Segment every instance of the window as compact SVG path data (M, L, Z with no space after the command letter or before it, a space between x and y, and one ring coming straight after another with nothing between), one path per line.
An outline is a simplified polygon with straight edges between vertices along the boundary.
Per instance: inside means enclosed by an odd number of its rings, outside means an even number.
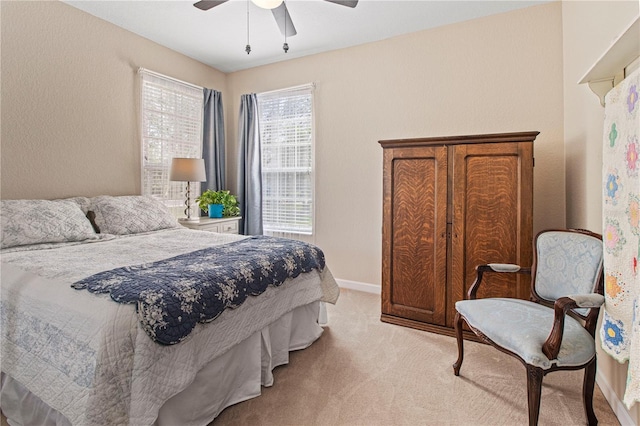
M142 194L153 196L162 200L176 216L182 215L184 208L186 183L168 181L172 157L202 158L202 148L203 93L202 88L145 70L140 70L141 92L141 129L142 151ZM191 185L192 199L200 194L200 182Z
M314 191L314 140L313 105L313 85L299 87L260 94L257 95L261 138L262 172L262 189L263 227L266 234L287 233L313 235Z

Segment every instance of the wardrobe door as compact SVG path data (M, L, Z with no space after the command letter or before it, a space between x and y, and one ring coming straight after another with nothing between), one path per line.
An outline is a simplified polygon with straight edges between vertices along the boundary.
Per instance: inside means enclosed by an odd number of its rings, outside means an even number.
M486 263L511 263L527 267L531 266L532 258L533 142L508 142L504 143L490 143L468 144L451 146L453 167L451 258L450 273L451 297L447 323L452 326L455 301L463 299L476 276L475 266ZM486 274L477 297L509 297L528 298L530 281L526 276L519 274Z
M382 309L383 319L387 315L434 324L444 325L446 314L446 262L447 166L447 148L443 146L389 148L384 150L383 215L383 228Z

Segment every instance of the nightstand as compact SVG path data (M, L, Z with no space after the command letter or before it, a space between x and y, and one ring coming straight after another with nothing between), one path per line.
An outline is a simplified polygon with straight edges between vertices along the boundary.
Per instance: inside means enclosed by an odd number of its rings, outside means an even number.
M238 216L236 217L210 218L206 217L201 217L199 221L190 222L180 221L181 225L191 229L213 232L219 233L238 234L239 232L239 222L242 218Z

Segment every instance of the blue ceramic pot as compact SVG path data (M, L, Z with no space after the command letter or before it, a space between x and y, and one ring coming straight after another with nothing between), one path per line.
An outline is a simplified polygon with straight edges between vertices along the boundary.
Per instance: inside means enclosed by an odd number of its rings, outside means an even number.
M223 213L224 206L221 204L209 204L208 207L208 216L211 218L219 218L223 217L222 213Z

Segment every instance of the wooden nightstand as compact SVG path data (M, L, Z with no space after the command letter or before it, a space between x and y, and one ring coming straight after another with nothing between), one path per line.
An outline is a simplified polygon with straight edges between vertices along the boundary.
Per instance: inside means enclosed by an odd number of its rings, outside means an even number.
M213 218L201 217L199 221L195 222L190 222L180 221L180 224L188 228L198 230L220 233L237 234L239 233L239 222L242 217L239 216L235 217Z

